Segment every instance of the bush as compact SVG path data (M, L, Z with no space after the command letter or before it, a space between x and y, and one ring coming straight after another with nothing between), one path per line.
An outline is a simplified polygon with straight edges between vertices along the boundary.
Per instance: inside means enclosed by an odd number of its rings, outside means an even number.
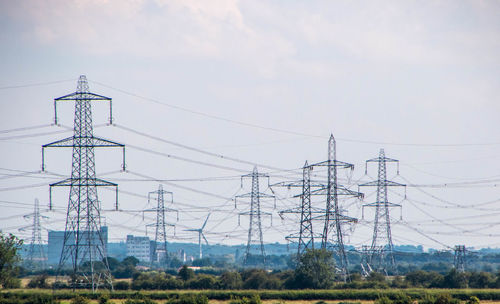
M434 303L435 304L460 304L460 300L454 298L448 293L443 293L438 295Z
M78 295L71 300L71 304L90 304L90 300L80 295Z
M465 303L470 304L478 304L480 303L479 299L475 296L471 296L467 302Z
M157 304L154 301L148 298L143 298L145 299L128 299L123 303L126 304Z
M413 302L411 298L411 297L404 293L398 293L395 297L393 301L392 300L393 304L412 304Z
M391 304L393 303L392 300L391 300L386 296L382 296L380 297L374 301L374 304Z
M425 293L423 297L417 302L420 304L434 304L436 300L435 297L427 293Z
M214 276L208 275L198 275L197 277L187 282L189 288L194 289L215 289L217 286L217 281Z
M46 280L47 280L48 276L45 274L43 274L41 275L33 277L28 283L27 286L29 288L49 288L49 285Z
M237 299L232 299L229 304L262 304L262 302L260 296L257 294L253 294L250 298L246 297L244 297Z
M178 298L173 298L168 300L166 304L208 304L209 301L207 296L206 295L194 294L183 294Z
M118 281L114 283L113 286L115 290L128 290L130 288L130 284L126 281Z
M105 304L109 303L109 295L105 294L101 294L99 297L98 302L100 304Z

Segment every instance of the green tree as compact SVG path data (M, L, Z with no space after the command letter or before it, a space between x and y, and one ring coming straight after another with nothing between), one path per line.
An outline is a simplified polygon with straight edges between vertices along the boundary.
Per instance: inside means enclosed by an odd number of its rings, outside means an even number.
M299 259L297 267L295 270L295 276L294 280L296 285L302 288L323 289L331 287L335 277L335 264L332 252L325 249L309 249Z
M127 256L129 257L124 258L121 263L123 265L133 265L134 267L138 265L139 261L138 259L132 256Z
M18 239L12 234L6 235L0 232L0 285L4 288L9 288L16 287L19 281L16 277L18 273L19 269L17 265L20 259L18 253L18 251L22 245L23 241Z
M178 275L182 280L186 281L191 279L195 277L194 271L186 266L188 265L183 265L183 266L179 271Z
M228 272L224 272L220 277L220 281L222 289L241 289L243 284L243 282L241 276L238 272L234 272L226 271Z

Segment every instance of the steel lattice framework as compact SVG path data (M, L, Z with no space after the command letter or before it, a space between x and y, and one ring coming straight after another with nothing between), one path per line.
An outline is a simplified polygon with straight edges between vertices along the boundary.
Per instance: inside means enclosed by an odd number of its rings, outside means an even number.
M144 212L152 211L156 213L156 222L147 226L155 226L155 245L153 249L153 257L152 262L154 260L160 263L168 258L167 241L166 226L176 227L175 225L166 222L165 213L172 211L178 214L178 210L169 208L165 206L165 195L170 196L170 204L173 204L173 193L168 191L163 190L163 187L160 183L158 190L154 191L148 193L148 204L152 200L151 195L156 194L157 208L144 210Z
M359 198L364 197L362 193L350 190L343 186L338 184L337 173L339 169L354 169L354 165L336 160L336 142L334 136L331 135L328 142L328 160L311 165L313 167L327 167L327 180L326 187L312 191L310 195L322 195L326 196L326 208L321 212L324 219L323 232L321 236L321 248L327 248L331 245L338 255L338 268L344 281L348 280L348 261L344 244L344 234L342 228L343 225L357 222L356 218L350 217L345 215L339 204L339 196L352 197ZM333 228L335 232L335 236L333 242L329 239L333 237L329 234Z
M250 211L239 213L239 217L242 215L248 215L250 219L249 221L248 238L243 264L248 265L250 261L249 258L251 255L253 244L257 244L260 249L258 255L264 266L266 262L266 257L263 238L262 227L262 216L265 215L271 216L271 213L265 212L261 210L261 203L260 199L263 197L270 198L274 198L274 196L263 193L260 192L259 185L259 178L269 178L269 175L258 173L257 167L255 166L252 173L245 175L241 177L243 185L243 179L251 177L252 183L251 193L236 196L235 203L237 198L246 198L250 197Z
M112 124L112 113L111 98L89 92L89 87L86 77L82 75L79 78L76 92L54 99L55 124L57 124L57 101L75 101L73 136L47 144L42 146L42 170L45 170L44 157L44 149L55 147L71 147L73 151L71 177L56 183L50 184L50 188L66 186L70 188L63 247L58 268L58 274L69 260L72 268L71 284L74 290L77 286L91 287L94 292L101 286L112 288L109 268L106 251L106 243L101 231L100 203L98 199L97 187L107 186L116 187L116 196L115 209L118 209L118 193L117 184L97 178L95 168L95 147L116 147L123 148L123 160L122 169L125 170L125 145L94 136L93 131L91 101L102 101L109 102L110 108L109 124ZM52 209L52 194L50 206Z
M456 245L454 251L454 266L457 271L462 273L465 272L466 266L466 249L465 245Z
M366 207L374 207L375 211L374 224L372 242L370 248L364 251L366 258L367 268L375 271L382 272L386 274L389 269L395 271L396 267L393 249L390 214L389 210L392 206L401 208L400 204L389 203L388 198L387 187L396 186L400 186L405 187L406 185L387 180L387 162L396 162L399 166L398 160L386 157L384 149L380 149L379 157L367 160L365 166L365 172L367 172L368 163L378 163L378 180L358 185L361 186L373 186L377 187L377 193L376 202L363 205L363 209ZM399 175L399 167L398 168Z
M48 218L40 214L39 205L39 200L35 198L34 205L34 211L30 214L24 215L24 218L32 218L32 224L30 227L32 231L32 236L30 244L28 251L27 261L30 268L35 269L39 268L44 270L46 267L46 263L47 258L43 249L43 243L41 233L42 229L41 224L41 218ZM22 231L26 230L25 228L21 228Z
M319 183L315 181L311 181L311 174L312 168L306 160L303 169L303 177L301 181L285 182L281 182L271 185L271 187L277 186L291 188L301 188L301 193L293 197L296 198L300 198L300 206L289 209L279 211L279 214L282 219L284 214L300 214L299 231L286 236L286 240L297 244L297 259L308 249L314 249L314 238L322 237L318 235L315 235L313 231L313 220L324 214L324 210L312 207L311 196L313 195L311 192L311 188L325 188L324 184Z

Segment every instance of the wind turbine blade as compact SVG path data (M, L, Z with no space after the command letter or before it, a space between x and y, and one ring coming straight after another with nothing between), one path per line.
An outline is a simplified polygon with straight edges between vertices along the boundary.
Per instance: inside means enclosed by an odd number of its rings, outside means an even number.
M204 235L203 233L201 234L207 245L209 245L208 242L208 241Z
M212 214L210 212L207 216L207 217L202 227L201 228L202 231L204 229L206 225L210 215Z

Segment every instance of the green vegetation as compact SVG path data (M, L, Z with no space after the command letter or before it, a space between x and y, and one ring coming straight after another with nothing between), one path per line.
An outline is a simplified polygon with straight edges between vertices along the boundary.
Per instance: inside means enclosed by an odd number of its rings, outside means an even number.
M500 290L492 289L473 290L469 289L393 289L383 290L373 289L357 290L348 289L344 290L225 290L171 291L116 291L112 292L102 291L94 294L89 290L80 290L75 293L71 291L33 290L26 291L22 290L0 292L0 303L59 303L56 301L70 301L77 296L99 302L102 295L109 296L110 302L117 300L126 300L130 303L151 303L150 300L157 301L165 301L169 304L205 304L210 300L220 300L229 301L233 304L252 304L262 300L290 301L297 300L312 301L316 300L331 301L354 304L346 301L375 301L379 304L405 304L418 302L418 304L454 304L462 301L468 304L477 304L477 301L489 300L500 301ZM35 301L32 299L41 299Z
M22 240L17 239L13 234L6 235L0 232L0 285L4 288L15 288L20 286L20 281L17 277L19 270L17 264L20 260L18 253L18 251L22 245Z

